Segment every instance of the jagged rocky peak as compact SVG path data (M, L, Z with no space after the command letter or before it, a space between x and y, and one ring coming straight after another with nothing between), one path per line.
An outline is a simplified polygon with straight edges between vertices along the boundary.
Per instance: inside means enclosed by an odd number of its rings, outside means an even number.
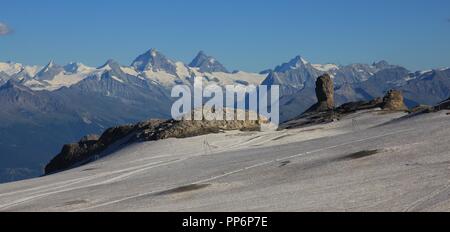
M98 70L102 70L105 72L102 74L107 74L116 75L120 76L125 74L122 69L120 64L116 61L112 59L109 59L105 64L97 68Z
M380 60L382 61L375 62L371 65L380 70L391 68L396 66L390 64L385 60Z
M119 68L119 70L121 66L120 65L118 62L112 59L107 60L102 66L101 66L96 69L114 69Z
M54 60L50 60L48 64L43 68L43 70L47 70L54 67L55 65L55 64Z
M290 70L304 67L311 64L310 63L310 62L303 58L303 57L299 55L295 57L288 62L283 64L276 67L274 71L277 72L283 73Z
M36 74L36 79L39 80L50 80L54 78L55 76L64 71L63 67L59 66L60 65L55 64L53 60L51 60L45 67Z
M220 72L229 73L229 72L218 60L211 56L208 56L205 52L201 51L200 51L190 64L187 66L194 68L198 68L202 72L207 72L211 73L214 72Z
M131 66L138 72L151 71L155 72L164 71L168 73L176 75L177 68L175 62L169 59L164 55L155 49L151 49L139 56L134 60Z

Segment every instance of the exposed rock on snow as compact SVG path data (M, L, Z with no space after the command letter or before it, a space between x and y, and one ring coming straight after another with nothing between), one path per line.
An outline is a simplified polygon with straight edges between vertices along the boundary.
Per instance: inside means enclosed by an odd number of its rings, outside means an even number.
M307 112L319 112L326 111L334 109L334 85L333 81L329 75L328 74L324 74L317 79L316 84L316 88L315 90L318 101L317 103L310 108Z
M302 115L292 120L286 122L279 128L286 129L290 129L314 124L327 123L339 120L346 115L363 110L368 110L380 108L386 112L407 111L409 109L405 106L402 93L400 91L392 90L389 91L384 98L376 98L370 101L362 101L346 103L336 108L328 106L332 101L334 95L330 95L330 88L332 88L328 82L328 77L321 76L317 82L316 93L318 97L319 101Z
M436 110L450 109L450 98L448 99L447 100L442 102L435 107Z
M401 91L394 90L390 90L383 99L383 104L382 102L381 108L386 110L399 111L408 110L408 109L404 103L404 99Z
M169 120L165 121L159 120L152 120L132 125L125 125L107 129L100 138L93 136L86 136L77 143L64 145L60 153L45 167L45 175L58 172L85 164L107 155L125 146L136 142L153 141L171 138L183 138L192 137L224 131L230 130L253 131L261 130L261 124L267 122L263 119L257 120L233 120L229 121L223 120L217 120L209 121L205 120L199 121L193 121L184 120L180 121L174 120Z

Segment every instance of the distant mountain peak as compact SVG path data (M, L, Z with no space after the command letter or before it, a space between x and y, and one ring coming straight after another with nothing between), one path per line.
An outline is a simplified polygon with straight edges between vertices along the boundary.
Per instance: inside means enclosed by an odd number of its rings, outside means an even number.
M55 76L64 71L63 67L59 66L60 65L55 64L53 60L51 60L44 68L37 73L35 78L38 80L50 80L54 78Z
M389 65L389 62L385 60L381 60L373 63L374 67L376 65Z
M150 71L150 70L156 72L160 71L164 71L168 73L176 75L176 63L171 60L157 50L153 48L143 54L139 56L135 59L131 65L135 70L139 72Z
M210 72L208 73L216 72L220 72L229 73L229 72L218 60L211 56L208 56L204 51L200 51L197 55L188 66L194 68L198 68L202 72Z
M56 64L55 63L53 59L52 60L51 59L47 65L47 67L52 67Z
M56 65L54 61L55 60L50 60L46 66L43 66L45 67L41 70L45 72L46 71L50 70L50 69L55 67Z
M104 69L111 68L119 66L120 67L119 63L116 61L112 59L107 60L102 66L101 66L96 69Z
M205 61L209 58L204 51L199 51L195 58L194 58L188 66L191 67L199 67L197 66L201 65L201 63Z
M292 61L291 59L291 62L295 62L296 64L300 63L305 64L310 64L308 63L310 62L305 59L300 55L296 56Z
M310 65L310 62L306 60L306 59L299 55L295 57L288 62L276 67L274 71L277 72L285 72L291 70L296 69Z
M395 66L390 64L385 60L380 60L382 61L375 62L371 65L377 68L378 69L385 69L395 67Z
M141 55L141 56L149 58L162 57L160 56L165 57L165 56L156 49L154 48L152 48L150 49Z
M105 64L97 68L97 70L100 70L104 71L103 74L106 73L110 73L113 75L121 76L125 74L122 69L120 64L116 61L112 59L110 59L106 61Z

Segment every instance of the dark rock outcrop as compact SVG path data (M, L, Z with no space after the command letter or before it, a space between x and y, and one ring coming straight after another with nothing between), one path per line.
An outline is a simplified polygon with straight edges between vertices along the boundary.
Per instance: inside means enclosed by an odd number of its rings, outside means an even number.
M444 110L450 110L450 99L443 101L442 102L435 106L423 105L419 105L411 109L410 112L412 116L428 113L432 113L437 112Z
M45 168L45 173L46 175L57 172L93 161L99 157L104 155L108 148L114 145L119 146L128 142L131 141L129 135L142 129L156 125L162 121L150 121L144 124L132 125L127 125L111 128L105 131L100 137L91 135L83 137L78 143L64 145L60 153L54 158L50 162Z
M344 116L361 110L367 110L379 108L386 112L408 111L408 109L405 105L403 101L403 97L401 91L391 90L382 98L376 98L370 101L364 101L352 102L346 103L336 108L329 109L325 108L322 110L315 110L320 102L315 105L309 110L305 112L305 113L294 119L286 122L281 125L280 129L290 129L310 125L324 123L328 123L339 120ZM321 92L320 94L324 93L322 88L317 88L317 90ZM319 87L324 85L319 81L318 81ZM328 94L326 99L331 99ZM323 101L326 98L322 98Z
M450 110L450 98L442 102L435 107L435 110L439 111L442 110Z
M318 102L305 112L308 112L306 113L317 112L321 112L330 110L334 109L334 85L333 81L329 75L328 74L324 74L318 78L316 82L316 86L315 90Z
M356 112L361 110L365 110L372 109L379 107L383 104L383 99L381 98L376 98L370 101L362 101L346 103L335 109L336 112L342 114L346 114Z
M430 113L435 111L435 107L426 105L419 105L415 107L410 110L410 113L413 114Z
M91 162L108 155L127 145L138 142L153 141L171 138L184 138L197 136L214 133L218 133L222 131L230 130L253 131L260 130L260 127L264 120L226 121L209 121L205 120L199 121L189 121L185 120L181 121L173 120L164 121L160 120L151 120L133 125L125 125L108 129L99 138L95 136L86 136L77 143L65 145L61 151L45 168L46 175L58 172L79 166Z

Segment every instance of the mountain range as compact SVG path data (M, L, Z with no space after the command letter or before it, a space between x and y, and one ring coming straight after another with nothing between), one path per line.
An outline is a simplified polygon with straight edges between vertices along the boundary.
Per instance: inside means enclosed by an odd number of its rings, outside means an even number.
M316 78L325 73L329 73L335 83L335 98L338 105L349 101L366 100L381 96L390 89L401 90L409 107L421 104L434 105L448 98L450 94L450 68L445 68L412 72L403 67L382 61L371 64L352 64L348 65L326 64L312 64L300 55L285 63L259 73L239 71L230 72L218 60L202 51L188 64L170 59L156 49L151 49L137 57L128 67L110 59L99 67L89 67L80 63L71 63L64 65L59 65L52 61L43 67L29 66L11 62L0 63L0 123L0 183L38 176L42 174L44 165L58 152L62 144L73 142L87 134L97 134L112 126L136 122L151 118L170 119L170 107L174 99L170 97L171 88L179 83L193 87L195 77L202 76L205 84L212 83L222 86L233 84L245 87L249 85L280 85L281 93L280 105L281 119L286 120L297 116L317 101L314 91Z

